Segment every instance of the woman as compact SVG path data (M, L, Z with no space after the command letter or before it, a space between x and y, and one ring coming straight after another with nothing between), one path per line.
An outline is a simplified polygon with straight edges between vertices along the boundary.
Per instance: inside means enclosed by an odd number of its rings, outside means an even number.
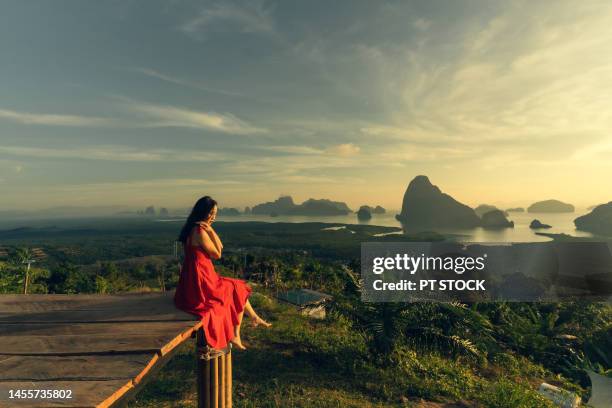
M267 327L272 326L256 314L248 299L252 289L242 280L227 278L216 273L211 259L220 259L224 246L212 226L217 214L217 202L208 196L198 199L178 238L183 244L185 255L174 299L177 308L197 316L203 321L203 327L208 345L214 349L224 349L229 341L238 348L244 350L245 348L241 341L240 330L244 311L253 319L253 326L261 325Z

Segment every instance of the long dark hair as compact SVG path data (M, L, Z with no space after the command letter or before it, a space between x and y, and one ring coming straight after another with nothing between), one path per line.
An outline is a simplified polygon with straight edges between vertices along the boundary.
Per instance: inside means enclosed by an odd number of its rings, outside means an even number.
M209 216L214 207L217 205L217 202L209 196L204 196L198 200L195 204L182 229L179 235L178 240L184 244L190 234L192 229L196 223L206 220Z

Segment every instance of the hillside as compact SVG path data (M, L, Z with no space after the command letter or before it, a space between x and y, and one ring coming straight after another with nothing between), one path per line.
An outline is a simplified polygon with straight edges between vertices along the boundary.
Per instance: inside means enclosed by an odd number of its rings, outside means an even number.
M539 397L534 391L543 380L582 393L584 391L527 358L504 350L491 352L489 364L459 352L454 356L407 343L399 346L385 358L373 356L368 340L343 317L333 317L323 321L313 320L302 316L289 306L277 303L259 293L254 295L256 307L261 308L274 324L270 330L245 328L243 337L249 349L244 352L234 352L234 404L238 407L349 407L358 408L417 407L440 408L479 406L489 408L553 408L551 404ZM195 358L192 344L186 344L179 355L162 370L157 379L147 386L130 407L151 408L171 406L192 407L196 400Z
M256 205L251 210L251 214L270 215L274 216L283 215L319 216L347 215L353 211L343 202L338 202L326 199L315 199L311 198L300 204L295 204L291 196L283 196L272 202L268 202Z

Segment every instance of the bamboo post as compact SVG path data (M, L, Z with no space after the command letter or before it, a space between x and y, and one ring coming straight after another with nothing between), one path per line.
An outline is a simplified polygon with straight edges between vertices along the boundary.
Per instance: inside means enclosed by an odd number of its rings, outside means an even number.
M218 357L219 363L220 361L219 368L220 377L219 388L219 404L220 408L225 408L225 404L226 400L225 396L226 370L225 364L226 358L225 354Z
M197 331L196 342L196 355L198 356L197 363L197 383L198 405L199 408L210 408L210 404L207 397L209 393L205 390L210 381L210 363L199 356L201 349L206 346L206 341L204 335L203 329L199 328Z
M196 348L198 360L197 368L198 372L197 374L198 382L197 386L198 396L198 408L232 408L232 376L231 345L223 350L212 350L206 343L203 329L199 329L197 332Z
M213 408L219 408L219 358L215 357L212 361L213 365L213 373L212 390L211 395Z
M232 408L232 354L230 349L226 356L226 389L225 393L226 397L226 408Z
M211 369L211 365L212 365L210 360L206 361L205 362L206 369L205 376L205 386L204 384L205 389L201 389L202 391L203 392L199 392L203 394L205 400L204 403L204 408L211 408L210 400L209 395L210 397L210 391ZM206 391L204 395L203 391Z

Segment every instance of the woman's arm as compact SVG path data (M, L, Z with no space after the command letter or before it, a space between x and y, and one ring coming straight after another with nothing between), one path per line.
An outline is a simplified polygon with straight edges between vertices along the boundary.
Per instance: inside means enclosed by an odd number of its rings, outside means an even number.
M199 222L198 224L204 229L209 236L212 241L221 253L223 249L223 245L219 237L216 233L209 222Z
M215 259L219 259L221 256L221 249L217 246L213 240L209 231L206 227L198 229L198 231L201 245L206 252L211 258Z
M218 247L221 252L223 250L223 246L222 242L216 232L211 225L209 233L211 236L211 237L215 243Z

